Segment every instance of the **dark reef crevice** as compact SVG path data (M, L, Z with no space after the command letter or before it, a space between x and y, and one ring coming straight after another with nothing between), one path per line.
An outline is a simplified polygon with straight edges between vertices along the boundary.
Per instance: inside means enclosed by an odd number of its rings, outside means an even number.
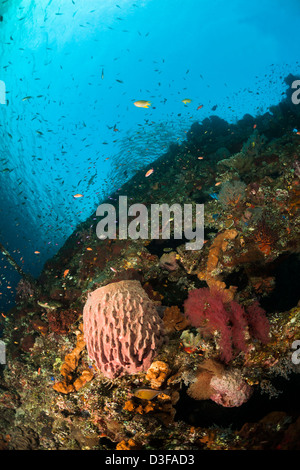
M292 308L297 306L299 300L300 284L300 278L299 274L300 270L300 258L299 254L290 254L289 256L281 254L274 264L273 276L275 277L275 288L269 295L260 299L260 304L266 311L268 313L280 312L289 310Z
M188 396L186 392L186 387L182 388L180 399L176 405L176 421L183 421L189 425L209 427L213 426L228 427L234 430L239 430L246 422L257 422L268 414L274 411L280 411L285 412L291 416L298 416L300 412L299 392L300 382L300 378L299 374L292 374L287 381L284 377L277 377L271 382L279 394L277 397L270 397L267 393L262 394L260 390L255 390L251 398L245 403L239 407L233 408L227 408L217 404L210 400L196 401Z

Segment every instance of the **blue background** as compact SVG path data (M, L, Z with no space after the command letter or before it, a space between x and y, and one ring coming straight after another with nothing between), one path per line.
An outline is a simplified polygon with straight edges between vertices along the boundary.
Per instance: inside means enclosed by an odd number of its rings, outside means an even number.
M141 167L149 168L149 164L165 152L170 142L183 140L191 124L215 113L233 123L247 113L255 115L265 112L271 104L279 102L285 89L283 79L288 73L299 73L298 55L300 6L298 0L253 0L249 2L242 0L116 0L68 0L4 1L0 5L0 79L5 82L7 104L0 107L0 242L8 249L25 271L37 276L46 260L55 253L79 223L91 215L104 197L117 188ZM16 285L20 278L3 257L0 261L0 307L4 310L13 305ZM133 102L140 99L149 100L152 106L147 109L134 107ZM181 103L186 97L193 101L187 105ZM83 197L73 198L79 192Z

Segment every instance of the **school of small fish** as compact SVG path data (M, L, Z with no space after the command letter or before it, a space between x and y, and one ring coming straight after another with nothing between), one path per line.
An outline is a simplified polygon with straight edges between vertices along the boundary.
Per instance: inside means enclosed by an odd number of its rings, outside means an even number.
M39 271L46 260L52 256L75 229L111 191L119 187L140 169L145 169L145 179L154 174L153 161L166 151L170 142L183 141L193 119L203 119L222 106L234 114L234 103L215 103L207 96L210 86L200 63L194 71L188 66L181 68L176 79L168 74L169 58L159 51L151 58L132 49L126 38L130 36L146 50L150 47L152 32L144 22L138 27L131 27L123 6L116 4L110 21L101 18L101 9L97 7L84 13L76 0L72 0L70 8L56 8L55 2L49 1L42 15L36 19L36 26L31 25L25 6L16 7L15 17L23 32L32 27L32 35L45 32L38 51L34 53L21 42L15 27L7 28L2 34L3 50L0 61L0 76L7 84L7 104L0 106L0 140L3 147L0 153L0 184L5 190L0 194L2 224L10 230L10 251L21 265L29 263L28 269ZM66 44L60 53L50 38L49 32L54 24L59 30L72 20L80 33L90 33L94 46L88 54L84 50L81 55L73 44ZM117 37L121 48L116 55L102 53L101 42L97 34L100 21L104 38ZM151 86L146 77L133 80L143 62L151 75ZM11 289L11 283L6 276L1 276L0 285ZM127 7L138 15L142 8L137 2ZM135 61L134 72L125 66L131 58ZM1 12L1 28L6 25L6 17ZM7 269L6 259L2 257L1 268ZM18 87L10 86L17 74ZM193 72L198 88L192 85ZM67 68L73 57L75 66ZM6 302L13 302L13 292ZM253 97L253 90L244 90ZM295 134L300 136L300 130L294 129ZM271 76L275 69L272 63ZM85 84L79 79L83 75Z

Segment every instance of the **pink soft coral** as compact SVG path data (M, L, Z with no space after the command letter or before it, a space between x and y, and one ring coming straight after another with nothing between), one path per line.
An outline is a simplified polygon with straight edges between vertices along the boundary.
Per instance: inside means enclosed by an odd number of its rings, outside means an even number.
M269 340L269 333L270 327L269 322L265 315L265 311L259 305L258 301L256 301L247 308L247 320L249 325L249 329L252 336L258 339L263 343L267 343Z
M247 344L244 336L248 327L251 335L265 343L268 339L269 327L269 323L262 308L256 302L246 310L235 301L228 301L224 292L216 289L202 288L190 291L188 298L184 304L185 313L193 326L201 329L204 334L208 335L212 335L217 331L220 335L219 345L221 354L221 359L227 363L233 358L233 347L238 351L247 351Z

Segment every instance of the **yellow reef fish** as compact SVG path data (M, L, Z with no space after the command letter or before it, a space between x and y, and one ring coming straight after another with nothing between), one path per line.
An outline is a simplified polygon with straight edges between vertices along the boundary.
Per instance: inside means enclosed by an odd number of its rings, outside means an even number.
M158 390L143 388L138 388L140 389L136 389L133 394L137 398L145 400L152 400L158 396L166 392L167 391Z
M185 99L181 101L185 104L191 103L193 101L190 99Z
M134 101L134 105L137 107L145 108L149 108L150 105L151 107L151 103L148 101L143 100L139 100L135 102Z

